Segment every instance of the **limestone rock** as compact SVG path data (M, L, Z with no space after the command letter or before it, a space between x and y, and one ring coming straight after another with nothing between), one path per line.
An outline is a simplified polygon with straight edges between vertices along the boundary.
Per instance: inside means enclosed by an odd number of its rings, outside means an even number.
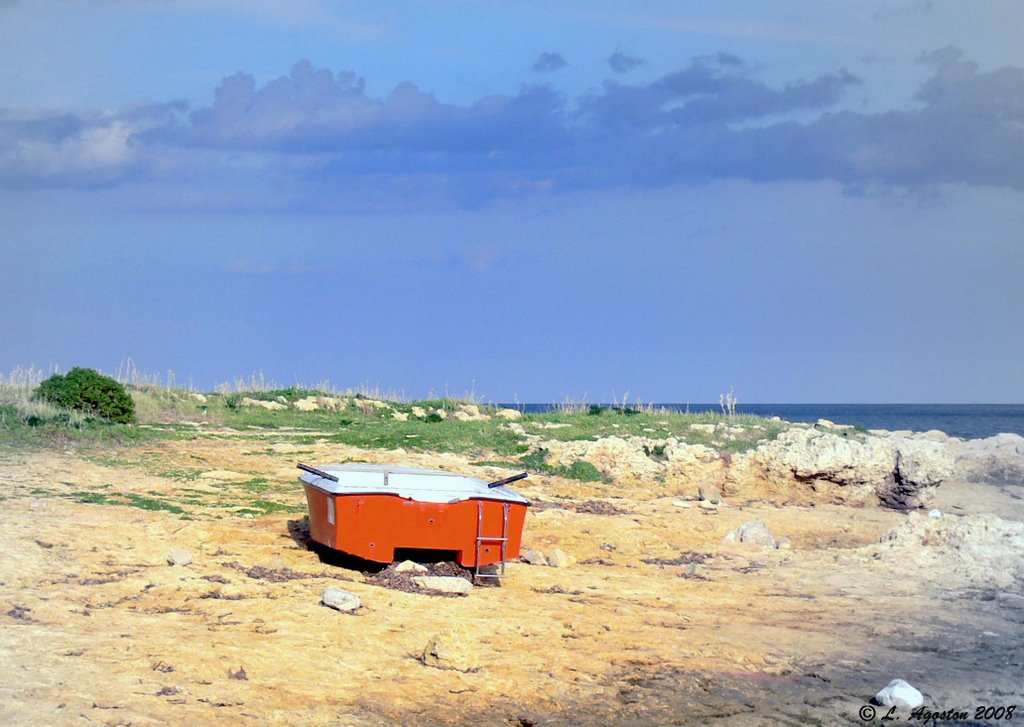
M193 559L192 553L186 549L174 547L170 549L167 556L167 563L172 566L184 566L190 564Z
M1009 484L1024 485L1024 438L1016 434L999 434L992 437L952 444L955 460L955 470L958 477L967 481L988 484Z
M276 401L269 401L253 399L249 397L244 397L241 401L242 406L256 407L268 410L282 410L287 408L287 406Z
M1019 556L1024 550L1024 523L1006 520L992 515L932 518L914 512L883 538L877 549L877 560L886 567L923 572L941 572L943 581L951 587L968 586L1011 588L1024 581L1024 560Z
M428 572L428 568L421 564L409 560L405 560L397 564L394 568L395 572L407 572L424 573Z
M399 421L407 421L409 417L408 413L396 411L392 412L392 419Z
M777 548L777 543L765 523L759 520L743 522L736 532L738 541L744 543L766 547Z
M912 710L922 705L924 701L922 693L902 679L894 679L884 688L876 694L875 701L882 706L894 706L898 708Z
M439 418L443 420L448 417L448 412L441 408L439 408L432 411L431 414L436 414Z
M293 406L300 411L307 412L321 409L316 401L316 397L311 396L298 400L294 402Z
M413 406L411 410L413 415L418 418L426 418L427 412L421 407L417 406Z
M464 578L455 576L417 576L412 579L418 587L439 592L455 594L468 595L473 588L473 584L468 580Z
M548 565L547 559L542 552L538 550L531 549L520 552L520 560L531 565Z
M899 436L869 436L858 438L821 430L794 427L781 433L776 440L765 444L739 459L760 469L769 479L810 483L821 482L836 485L836 497L845 501L869 503L873 500L896 509L912 509L924 506L936 486L953 474L953 457L944 443Z
M549 567L560 568L564 568L569 566L573 563L571 556L570 556L562 550L556 548L549 553L547 559Z
M361 607L361 601L358 595L343 590L338 588L326 588L323 593L321 599L322 604L338 611L347 612L355 611Z
M643 450L643 445L650 440L638 438L625 439L617 437L607 437L596 440L587 440L563 442L558 440L545 440L541 446L549 452L548 462L557 466L568 467L581 460L591 463L604 476L614 479L654 478L662 469L662 465L652 460Z
M506 408L502 408L497 411L495 415L500 418L510 421L514 421L519 420L522 416L522 412L516 409Z
M198 403L204 404L208 402L206 396L201 393L195 392L191 392L190 395L191 398Z
M452 416L459 421L485 421L491 419L490 415L482 413L477 405L473 404L465 404L455 411Z
M720 504L722 499L720 489L716 486L711 484L703 483L698 486L698 496L700 501L707 501L713 504Z
M457 624L446 631L436 634L430 638L419 659L424 665L438 669L465 672L470 672L479 670L478 650L467 636L461 625Z

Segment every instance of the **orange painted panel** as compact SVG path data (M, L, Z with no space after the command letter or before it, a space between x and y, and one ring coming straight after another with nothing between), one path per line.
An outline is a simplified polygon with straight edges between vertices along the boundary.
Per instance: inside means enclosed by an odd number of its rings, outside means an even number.
M377 562L392 562L396 548L412 548L456 551L458 563L469 568L476 565L476 539L481 504L483 516L483 536L498 538L502 536L503 508L508 505L506 560L511 560L519 556L527 504L491 500L467 500L454 503L430 503L411 500L389 494L335 495L305 484L310 516L311 539L326 546ZM501 542L495 541L481 543L480 566L501 562ZM334 524L328 522L329 508L328 498L334 498Z

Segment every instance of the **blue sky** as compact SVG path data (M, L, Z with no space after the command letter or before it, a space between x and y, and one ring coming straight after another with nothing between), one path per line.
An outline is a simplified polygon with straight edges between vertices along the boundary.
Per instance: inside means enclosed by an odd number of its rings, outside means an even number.
M204 0L0 0L0 368L89 365L111 372L128 355L143 372L166 373L203 388L259 370L280 383L370 384L416 396L470 390L492 401L611 400L709 402L731 387L746 402L1024 402L1024 247L1024 49L1018 40L1024 9L1018 2L882 1L855 3L357 2Z

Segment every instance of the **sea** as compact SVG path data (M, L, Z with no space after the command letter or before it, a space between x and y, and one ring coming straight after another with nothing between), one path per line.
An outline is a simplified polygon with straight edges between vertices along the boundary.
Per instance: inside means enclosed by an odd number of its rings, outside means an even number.
M925 431L940 430L947 434L965 439L985 438L1001 433L1012 433L1024 436L1024 404L741 404L736 407L736 413L766 417L776 416L791 422L815 422L819 419L826 419L838 424L858 425L870 429ZM652 405L674 411L706 412L722 412L719 404L680 404L669 403ZM527 413L540 413L560 408L558 404L517 404L508 406L520 409Z

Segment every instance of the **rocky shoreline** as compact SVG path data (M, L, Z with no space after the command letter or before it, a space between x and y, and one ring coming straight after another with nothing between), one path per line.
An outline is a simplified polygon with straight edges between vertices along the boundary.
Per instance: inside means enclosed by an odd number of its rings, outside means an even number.
M474 588L456 596L417 585L461 578L451 567L371 573L311 550L301 534L302 495L290 460L395 462L475 473L502 474L460 455L360 449L327 441L293 443L257 432L198 432L194 439L157 442L139 450L8 452L0 465L0 544L6 561L0 581L0 722L213 723L227 719L274 724L553 724L866 724L861 709L894 678L908 681L931 711L1024 704L1024 439L1011 434L964 442L938 433L868 432L821 422L815 426L792 426L758 447L736 452L665 438L631 437L562 442L540 430L528 435L552 466L588 461L606 478L601 483L554 476L531 476L519 489L535 503L525 527L523 562L510 563L502 588ZM230 508L228 494L252 498L253 472L293 510L254 516ZM194 502L187 515L109 503L121 503L165 496ZM707 434L728 438L725 422Z

